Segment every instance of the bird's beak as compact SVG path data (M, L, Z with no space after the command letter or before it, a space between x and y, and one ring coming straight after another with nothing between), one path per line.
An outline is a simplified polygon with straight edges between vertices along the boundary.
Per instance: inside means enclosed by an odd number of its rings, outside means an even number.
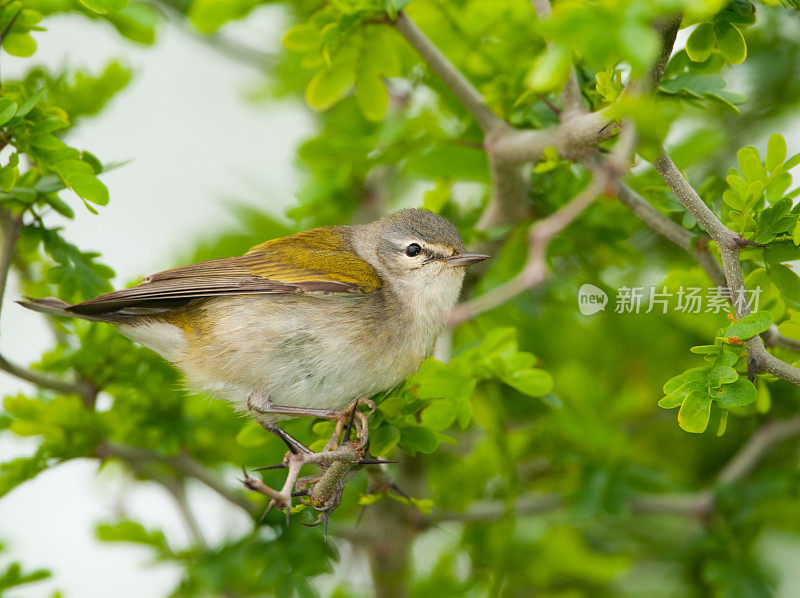
M454 266L467 266L490 258L490 255L485 255L473 253L456 253L446 258L446 262Z

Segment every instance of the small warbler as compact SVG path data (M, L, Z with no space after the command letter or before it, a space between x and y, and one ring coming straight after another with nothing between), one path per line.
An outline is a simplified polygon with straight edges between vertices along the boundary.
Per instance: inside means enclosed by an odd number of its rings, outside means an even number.
M54 298L20 301L23 306L42 312L111 323L124 335L158 353L181 369L191 387L230 401L239 409L251 411L265 428L280 436L294 450L305 448L277 427L282 418L305 415L340 420L344 407L355 400L351 412L355 414L359 399L396 386L430 354L447 315L458 299L466 266L489 257L467 252L456 228L444 218L426 210L406 209L367 224L318 228L265 242L242 255L197 263L148 276L141 284L72 305Z

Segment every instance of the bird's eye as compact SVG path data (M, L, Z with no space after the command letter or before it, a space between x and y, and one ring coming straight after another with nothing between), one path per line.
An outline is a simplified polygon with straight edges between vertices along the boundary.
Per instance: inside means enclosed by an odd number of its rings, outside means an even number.
M408 257L414 257L420 254L421 250L421 246L416 243L411 243L406 248L405 252Z

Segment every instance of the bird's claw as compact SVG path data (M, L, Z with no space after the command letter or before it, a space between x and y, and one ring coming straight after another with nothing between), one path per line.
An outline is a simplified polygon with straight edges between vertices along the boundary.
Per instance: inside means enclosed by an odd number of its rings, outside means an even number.
M325 522L327 530L327 518L340 504L345 482L351 474L344 475L334 489L325 493L324 498L314 492L315 485L324 477L334 463L343 461L345 470L361 465L390 463L369 457L366 450L369 436L367 416L375 411L376 405L371 399L357 399L336 415L334 432L322 452L314 453L285 433L277 434L286 442L289 449L282 462L271 466L257 468L256 471L275 469L288 469L287 475L281 490L274 490L259 479L251 477L245 470L242 482L248 490L261 493L270 498L265 514L274 507L287 512L287 519L292 507L292 498L297 498L304 504L312 507L320 513L315 525ZM309 476L299 477L300 469L307 464L316 464L323 473ZM365 413L358 408L363 404L369 408ZM350 441L351 431L355 432L356 440ZM339 476L334 469L329 475Z

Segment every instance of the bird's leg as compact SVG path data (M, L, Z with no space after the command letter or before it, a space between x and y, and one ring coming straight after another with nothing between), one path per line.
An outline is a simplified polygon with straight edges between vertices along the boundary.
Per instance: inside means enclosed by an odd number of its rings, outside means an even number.
M357 409L360 404L366 404L370 409L369 413L373 413L376 407L373 401L363 398L357 399L342 410L297 407L293 407L277 405L264 393L256 391L250 394L247 401L247 408L259 414L293 416L300 417L304 416L330 420L336 422L335 434L336 440L346 424L352 417L357 417L356 430L357 436L360 441L360 447L366 446L368 438L368 423L367 414ZM277 431L267 428L288 443L284 436L288 436L285 432ZM330 440L325 449L330 451L338 445Z
M368 437L368 414L357 409L361 403L366 404L372 412L375 408L374 402L367 399L354 400L344 410L333 410L285 407L276 405L262 393L252 393L248 398L247 407L260 414L298 416L308 416L335 421L334 432L322 452L315 453L271 422L261 422L263 427L283 440L289 450L280 464L260 469L287 468L288 473L282 488L276 491L257 479L245 474L244 485L250 490L262 493L270 498L267 512L274 506L287 511L287 517L292 505L292 497L298 496L306 504L311 506L324 515L324 520L339 505L344 487L353 467L362 464ZM323 469L321 474L298 478L302 465L312 463ZM359 442L350 442L350 433L354 428ZM339 444L339 437L345 432L343 442Z
M278 436L287 446L290 452L301 454L311 453L312 451L300 442L286 432L279 428L277 424L267 423L261 423L262 427L266 430Z

